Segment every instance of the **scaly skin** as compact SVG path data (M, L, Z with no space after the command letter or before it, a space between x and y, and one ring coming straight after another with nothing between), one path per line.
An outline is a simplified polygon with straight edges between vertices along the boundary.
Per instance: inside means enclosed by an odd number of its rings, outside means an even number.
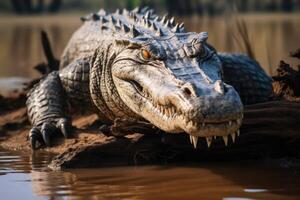
M256 62L243 55L219 54L206 42L208 36L206 32L199 33L185 32L183 24L176 24L174 19L160 18L147 8L142 9L138 8L132 11L123 10L109 15L103 10L83 18L84 24L75 32L62 55L60 71L51 73L38 84L28 95L27 105L29 117L33 127L30 133L30 137L33 149L37 148L37 141L50 145L50 136L59 130L67 136L70 131L69 128L70 120L67 116L66 106L69 101L73 107L93 110L105 121L110 122L118 118L132 120L141 120L148 121L168 133L179 133L184 132L190 135L191 141L196 148L198 137L205 137L209 146L214 137L222 136L227 144L227 135L234 137L242 123L243 107L239 92L244 103L253 103L267 100L272 93L271 80Z

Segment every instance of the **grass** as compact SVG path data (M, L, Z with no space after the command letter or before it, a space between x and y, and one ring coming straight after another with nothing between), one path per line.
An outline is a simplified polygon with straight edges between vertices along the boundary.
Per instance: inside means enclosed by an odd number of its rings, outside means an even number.
M233 20L232 21L234 25L232 32L232 35L237 44L241 49L245 51L245 52L250 58L255 59L255 56L253 46L251 43L248 29L246 23L243 19L239 17L239 14L237 9L235 5L233 5L230 12L232 16L231 16Z

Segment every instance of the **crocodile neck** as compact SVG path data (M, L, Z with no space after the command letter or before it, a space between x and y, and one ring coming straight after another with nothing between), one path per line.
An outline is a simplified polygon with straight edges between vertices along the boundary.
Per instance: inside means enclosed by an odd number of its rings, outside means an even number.
M113 44L114 43L106 44L103 42L100 46L95 52L93 58L91 62L90 81L90 87L91 97L93 102L101 114L102 115L109 120L112 121L117 118L139 118L122 100L119 95L112 78L111 67L113 63L117 53L116 49Z

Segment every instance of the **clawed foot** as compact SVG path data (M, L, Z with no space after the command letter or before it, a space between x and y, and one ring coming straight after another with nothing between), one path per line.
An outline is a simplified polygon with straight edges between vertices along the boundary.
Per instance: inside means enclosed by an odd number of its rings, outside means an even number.
M44 146L50 147L51 145L51 138L56 134L62 134L65 138L69 138L71 136L72 128L72 127L68 120L64 118L63 118L61 119L60 119L56 122L45 122L40 126L36 126L31 129L29 133L29 138L31 146L33 150L40 148Z

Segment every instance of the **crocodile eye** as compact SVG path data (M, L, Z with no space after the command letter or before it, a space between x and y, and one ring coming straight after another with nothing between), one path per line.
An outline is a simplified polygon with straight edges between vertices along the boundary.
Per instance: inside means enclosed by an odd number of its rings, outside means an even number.
M141 54L143 58L143 59L148 60L152 57L151 56L150 52L144 49L141 51Z

